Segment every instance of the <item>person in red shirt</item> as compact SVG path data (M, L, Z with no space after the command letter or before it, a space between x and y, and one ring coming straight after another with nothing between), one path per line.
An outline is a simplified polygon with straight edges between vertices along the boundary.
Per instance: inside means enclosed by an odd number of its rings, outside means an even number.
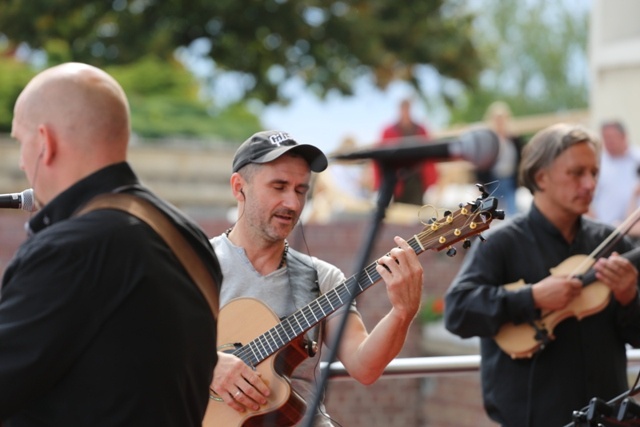
M437 182L438 175L435 163L431 161L424 161L397 170L397 181L394 191L394 201L400 203L423 205L424 194L428 187ZM415 122L411 116L411 102L408 98L401 101L398 121L384 129L379 146L395 145L401 142L402 138L414 136L424 137L425 140L429 138L429 133L425 127ZM378 190L382 182L382 171L379 163L373 162L374 189Z

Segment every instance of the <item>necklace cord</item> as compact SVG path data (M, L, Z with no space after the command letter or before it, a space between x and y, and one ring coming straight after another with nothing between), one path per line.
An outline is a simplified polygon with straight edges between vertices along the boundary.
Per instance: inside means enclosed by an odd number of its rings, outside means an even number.
M286 262L287 255L289 247L288 241L285 238L284 244L284 248L280 262L276 270L278 270L284 267ZM233 227L230 227L224 232L227 237L228 239Z

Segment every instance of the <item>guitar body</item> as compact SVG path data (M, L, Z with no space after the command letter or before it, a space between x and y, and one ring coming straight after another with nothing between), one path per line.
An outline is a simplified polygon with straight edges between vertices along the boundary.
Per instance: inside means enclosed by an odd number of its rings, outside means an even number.
M203 422L203 427L255 427L292 426L301 419L306 409L306 405L300 396L291 388L288 376L308 356L300 338L263 361L255 367L271 390L271 394L268 398L268 403L255 412L248 410L241 413L228 406L225 402L210 399ZM245 344L279 323L279 319L272 310L260 301L250 298L239 298L231 301L220 310L218 321L218 350L231 352L236 349L236 344Z

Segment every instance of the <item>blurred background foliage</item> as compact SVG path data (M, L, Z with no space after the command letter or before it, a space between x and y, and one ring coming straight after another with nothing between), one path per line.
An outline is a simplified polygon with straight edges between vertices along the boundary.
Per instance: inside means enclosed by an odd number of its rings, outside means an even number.
M452 123L479 121L487 105L498 98L507 101L517 115L586 107L588 101L587 82L580 70L581 60L586 70L587 8L572 8L569 1L465 0L435 0L412 2L405 0L248 0L244 2L224 0L98 0L79 2L71 0L5 0L0 3L0 132L9 132L12 107L21 88L40 68L67 61L82 61L104 68L119 80L130 97L134 132L145 137L176 135L216 137L223 140L239 141L261 128L260 111L267 104L289 102L281 88L292 79L302 79L307 90L324 99L330 92L350 96L357 78L368 77L381 91L396 80L407 81L430 109L445 108ZM437 94L425 95L426 78L436 79ZM234 92L233 98L219 96L220 92Z
M472 2L475 6L476 18L474 22L475 44L485 62L485 66L478 76L478 83L473 90L464 91L450 110L452 123L465 123L482 120L487 106L496 100L502 100L510 105L514 115L520 116L587 108L589 103L588 60L589 0L536 0L523 2L518 0L481 0Z

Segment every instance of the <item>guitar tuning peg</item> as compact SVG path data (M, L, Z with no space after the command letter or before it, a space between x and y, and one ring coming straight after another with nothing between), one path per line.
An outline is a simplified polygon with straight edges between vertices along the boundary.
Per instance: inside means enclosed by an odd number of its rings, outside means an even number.
M471 241L469 239L465 239L463 242L463 249L468 249L471 245Z
M437 220L437 218L433 217L431 218L427 221L427 225L428 223L429 225L435 223Z
M487 240L481 235L483 234L478 234L478 236L481 241L481 242L485 242Z
M484 185L479 183L476 183L476 187L478 188L481 193L481 198L484 198L482 199L489 197L489 195L487 191L486 190Z
M446 217L452 214L452 212L448 210L447 209L444 213L445 218Z
M447 250L446 254L447 256L452 257L456 255L457 253L457 251L455 247L451 247Z

